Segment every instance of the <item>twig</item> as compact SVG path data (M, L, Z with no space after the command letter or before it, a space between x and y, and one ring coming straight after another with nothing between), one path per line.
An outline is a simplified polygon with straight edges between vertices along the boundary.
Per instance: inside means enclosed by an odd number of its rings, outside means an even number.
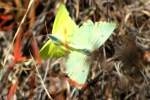
M40 80L41 84L45 91L50 100L54 100L53 99L46 88L46 87L43 80L41 76L35 63L34 62L34 66L36 69L37 74ZM32 57L31 53L30 52L30 54L31 56L34 61L33 55Z
M9 49L8 47L8 52L5 54L8 54L13 46L15 40L21 29L23 23L24 23L28 13L31 8L33 3L34 3L34 0L30 0L27 10L22 20L21 19L21 23L20 23L18 28L12 41L12 44L11 42ZM8 57L7 55L4 60L4 65L5 65Z

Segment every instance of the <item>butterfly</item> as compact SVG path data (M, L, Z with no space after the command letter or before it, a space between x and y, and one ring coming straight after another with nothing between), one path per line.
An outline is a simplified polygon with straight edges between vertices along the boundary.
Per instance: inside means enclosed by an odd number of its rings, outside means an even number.
M116 27L116 23L112 22L106 22L102 21L93 23L91 20L87 20L87 21L82 24L84 25L79 26L75 24L75 22L71 19L67 10L63 4L58 8L58 9L54 23L52 34L48 37L50 37L50 40L42 47L41 52L42 53L45 55L47 53L49 57L53 55L53 56L57 57L59 57L55 55L63 56L67 50L68 57L66 57L65 66L66 64L66 72L69 77L71 80L76 82L79 84L84 84L86 81L90 68L90 64L88 60L88 55L98 48L103 45L108 38L109 38Z

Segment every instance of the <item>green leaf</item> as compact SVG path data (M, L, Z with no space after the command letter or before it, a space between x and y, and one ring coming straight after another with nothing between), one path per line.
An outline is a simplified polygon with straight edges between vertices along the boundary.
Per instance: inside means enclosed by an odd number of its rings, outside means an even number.
M69 14L64 4L60 4L59 9L58 7L55 19L53 26L52 33L52 35L59 39L59 40L65 42L63 43L68 44L70 40L70 37L72 37L73 33L78 27L75 23L71 18L69 15ZM62 46L58 46L50 40L48 40L40 50L40 54L43 59L46 59L52 57L60 57L64 55L68 49L67 49Z

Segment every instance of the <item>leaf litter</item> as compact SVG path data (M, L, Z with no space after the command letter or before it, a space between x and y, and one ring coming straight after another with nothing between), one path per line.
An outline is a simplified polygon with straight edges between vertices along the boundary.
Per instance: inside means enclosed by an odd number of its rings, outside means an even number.
M0 3L0 82L1 80L0 89L0 99L5 99L9 100L12 99L17 100L24 99L41 100L45 100L50 99L43 87L42 82L43 82L50 96L55 100L98 100L96 99L105 100L145 100L150 99L150 4L149 0L79 0L81 1L73 0L68 0L64 1L69 11L71 17L79 24L83 22L88 19L92 19L92 21L106 20L108 21L115 20L118 24L117 28L107 42L100 48L92 53L89 59L92 63L90 71L87 82L84 87L80 90L73 88L75 87L70 86L64 73L65 68L64 65L64 58L54 59L49 59L41 64L35 64L35 60L33 60L31 54L33 54L33 56L36 60L40 59L38 56L38 48L40 48L47 39L47 34L51 32L52 27L55 16L56 7L60 0L35 0L35 2L21 27L21 33L22 37L20 40L21 47L18 53L22 52L22 56L26 58L26 60L20 61L13 65L15 57L14 59L13 48L8 54L7 51L10 46L14 36L14 34L19 26L19 24L27 9L30 0L22 1L24 0L14 0L8 1L2 0ZM5 66L4 64L5 56L8 56ZM39 73L38 75L36 68L38 69ZM39 77L40 74L41 80Z

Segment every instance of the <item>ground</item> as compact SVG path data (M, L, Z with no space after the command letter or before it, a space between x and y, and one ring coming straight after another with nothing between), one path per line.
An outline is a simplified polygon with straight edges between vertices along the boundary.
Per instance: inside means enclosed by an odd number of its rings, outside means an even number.
M59 100L150 100L150 0L29 0L1 0L0 3L0 82L0 99L3 100L46 100L50 99ZM98 21L113 21L117 23L117 27L110 38L106 42L103 46L93 52L89 57L91 64L90 72L87 81L86 86L79 90L69 84L63 71L64 65L64 59L63 57L56 59L52 58L45 61L40 58L38 51L42 46L48 39L47 36L51 33L54 20L55 16L56 8L59 2L64 2L70 14L71 18L73 18L77 24L81 25L80 24L88 19L90 19L95 22ZM29 6L29 2L31 3L34 2L32 6ZM23 17L26 19L23 22ZM29 11L26 10L29 8ZM33 56L32 58L31 53Z

